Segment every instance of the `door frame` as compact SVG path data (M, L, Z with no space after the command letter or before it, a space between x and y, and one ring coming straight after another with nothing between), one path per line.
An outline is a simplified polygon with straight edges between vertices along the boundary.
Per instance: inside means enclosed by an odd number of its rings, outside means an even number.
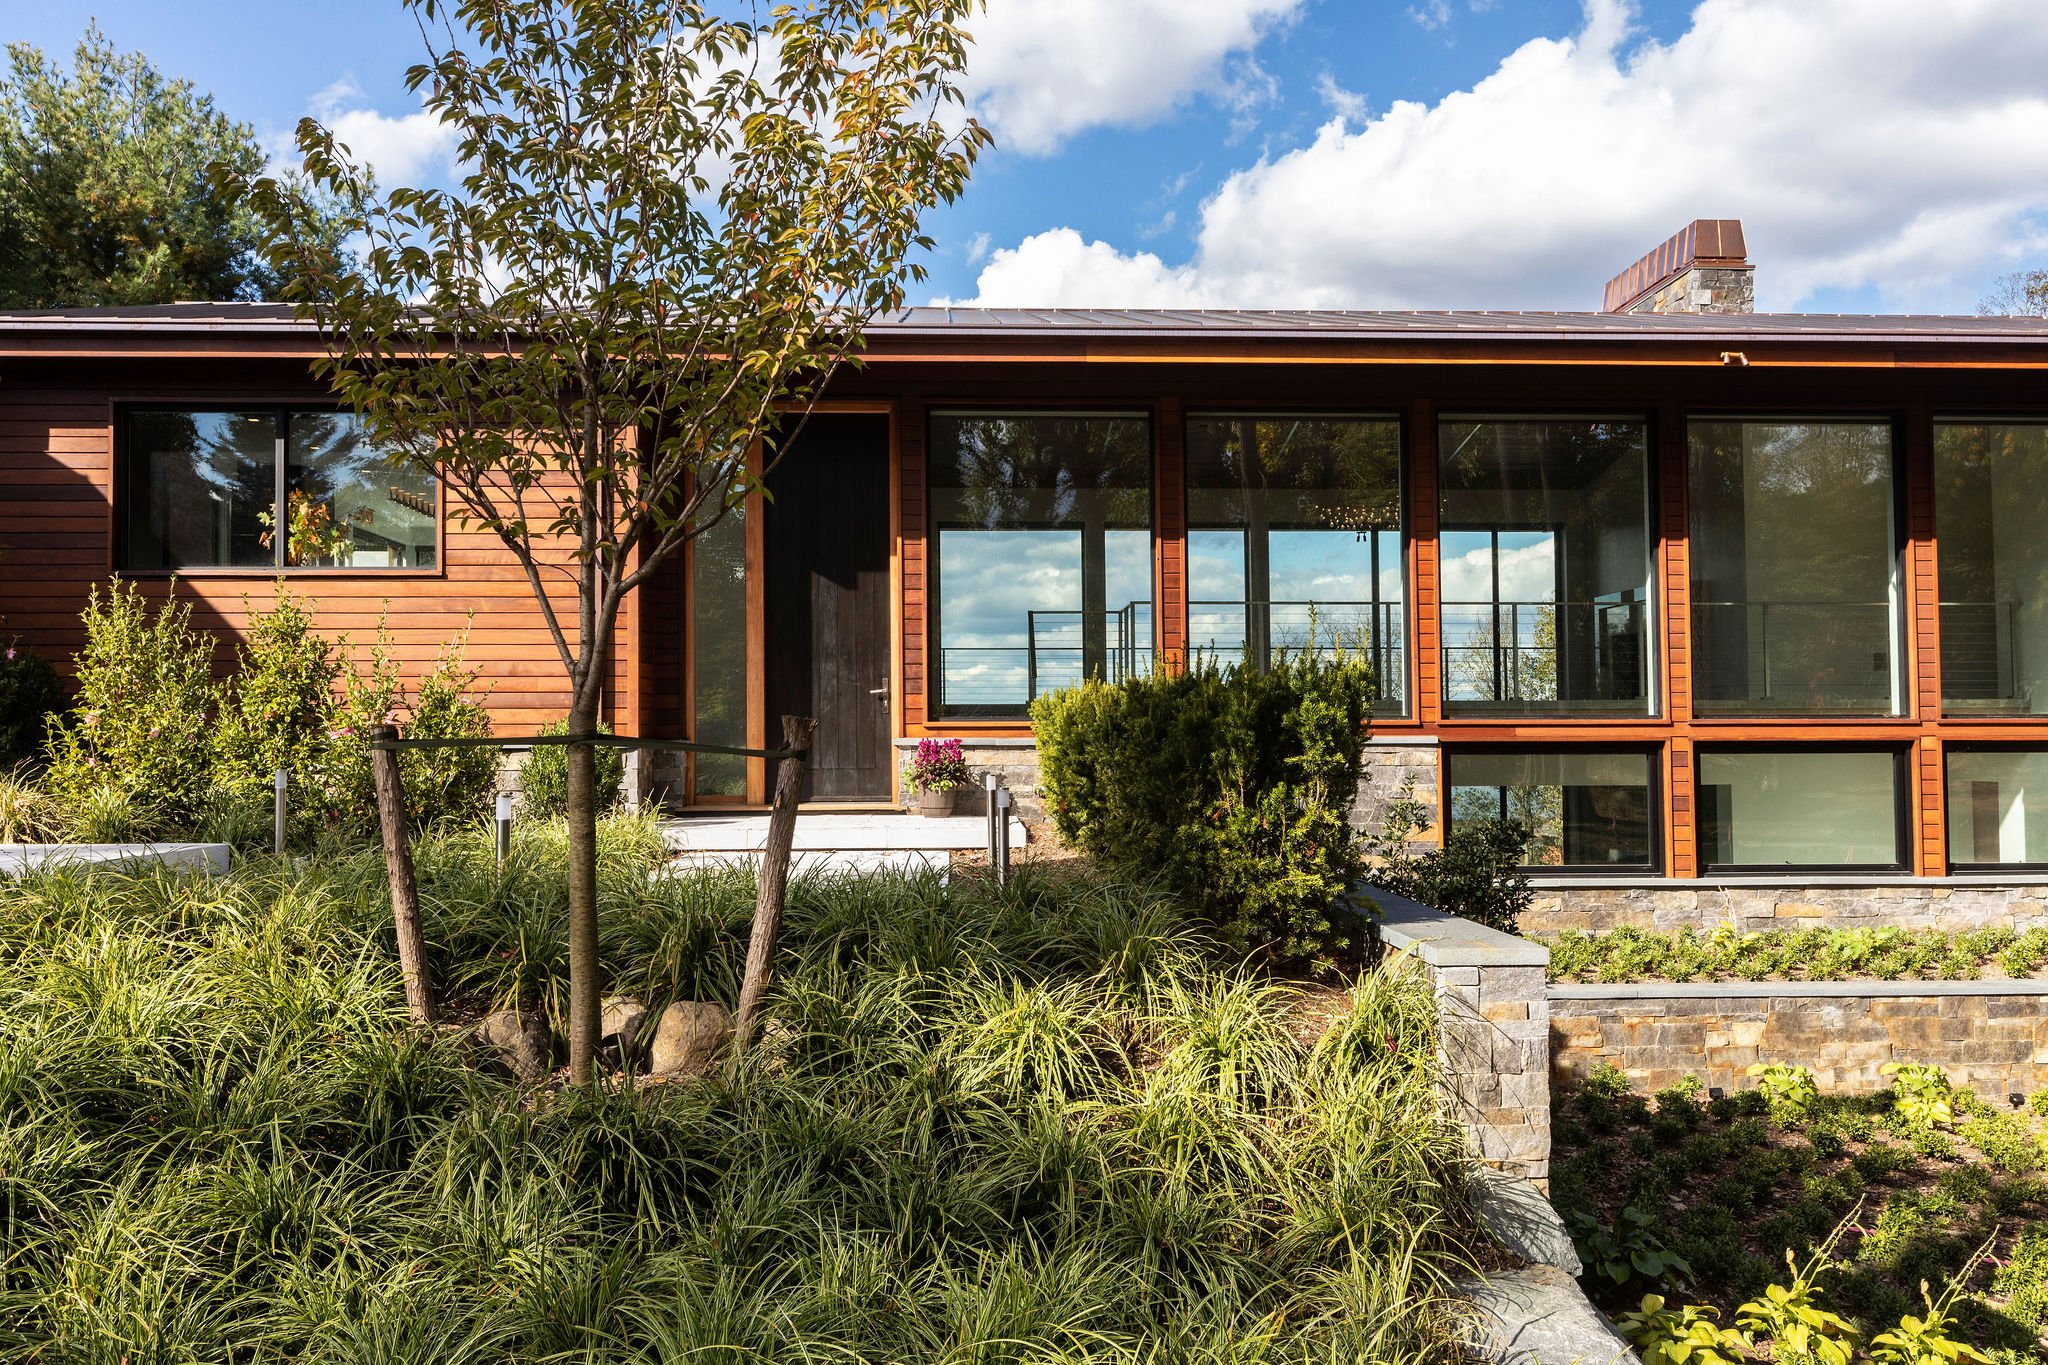
M887 805L901 806L901 766L894 761L895 741L904 733L904 713L901 612L903 543L900 488L900 424L893 400L827 400L809 405L814 415L879 415L887 418L888 484L888 563L886 615L889 635L890 750ZM744 557L746 747L760 749L769 747L766 687L765 501L757 488L744 502L745 530ZM682 802L685 807L739 809L763 808L770 801L772 782L768 761L757 757L746 760L746 795L742 798L699 795L695 789L695 756L686 755ZM696 738L696 639L690 626L694 618L694 545L682 556L684 715L687 735ZM748 453L748 472L758 477L763 454L758 439ZM804 803L806 809L863 809L859 802Z

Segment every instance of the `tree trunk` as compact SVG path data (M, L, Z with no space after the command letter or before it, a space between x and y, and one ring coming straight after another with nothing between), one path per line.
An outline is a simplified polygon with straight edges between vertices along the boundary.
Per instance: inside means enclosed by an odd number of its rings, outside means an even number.
M598 807L593 746L585 742L567 745L568 907L567 939L570 983L567 1029L570 1085L587 1085L592 1079L600 1034L600 1004L602 988L598 958L597 851L596 820ZM596 725L596 703L579 701L572 706L567 727L571 735L593 735Z
M389 749L372 748L371 759L374 787L391 892L398 954L403 975L410 1015L415 1025L430 1026L435 1022L436 1008L421 927L417 887L406 820L405 804L397 753ZM398 731L388 724L372 730L372 741L396 740Z
M783 717L783 747L795 753L780 760L768 834L758 881L757 898L744 974L736 1011L734 1049L742 1052L751 1041L761 1002L767 990L783 911L795 822L809 745L818 723L813 719L787 716Z

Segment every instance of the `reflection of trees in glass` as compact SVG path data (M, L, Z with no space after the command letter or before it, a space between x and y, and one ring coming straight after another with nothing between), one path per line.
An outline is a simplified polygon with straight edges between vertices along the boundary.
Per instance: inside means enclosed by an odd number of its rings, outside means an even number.
M1247 525L1257 518L1274 527L1358 531L1400 529L1399 427L1391 421L1285 417L1196 419L1188 424L1190 490L1197 490L1195 517L1205 527ZM1240 491L1240 498L1202 496L1227 488ZM1263 518L1257 517L1251 501L1263 497Z
M1696 666L1702 701L1767 702L1773 709L1789 711L1860 710L1883 713L1892 705L1893 454L1888 423L1770 423L1695 423L1691 430L1692 573L1696 620Z
M993 529L1074 524L1098 518L1107 526L1140 530L1150 527L1150 449L1146 422L1137 418L1050 415L1046 416L934 417L932 427L932 488L952 491L945 520Z
M372 440L365 422L345 412L302 412L291 416L288 446L290 487L307 511L293 508L293 528L303 534L288 541L288 553L293 563L361 564L381 553L391 567L430 566L434 563L436 507L434 480L416 469L395 465L388 451Z
M1448 696L1462 700L1558 701L1557 659L1558 607L1550 604L1521 604L1517 620L1526 626L1514 652L1496 654L1503 649L1500 625L1508 615L1504 607L1480 618L1477 628L1459 642L1446 642Z
M1532 833L1525 847L1524 861L1527 866L1560 866L1563 861L1564 788L1556 785L1520 785L1507 787L1453 787L1451 795L1451 822L1452 826L1502 819L1520 820Z
M692 737L700 742L739 746L746 744L745 605L745 510L735 509L693 540L690 550L694 717ZM695 754L695 791L700 795L745 796L746 760L733 755Z

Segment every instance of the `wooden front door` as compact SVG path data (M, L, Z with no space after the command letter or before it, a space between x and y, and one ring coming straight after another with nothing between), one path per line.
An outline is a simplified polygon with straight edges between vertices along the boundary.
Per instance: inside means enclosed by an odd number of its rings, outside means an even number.
M889 801L892 791L891 639L889 625L890 476L889 417L877 414L814 414L769 476L764 527L765 713L771 745L779 736L781 715L810 715L819 721L806 775L805 800L858 802Z

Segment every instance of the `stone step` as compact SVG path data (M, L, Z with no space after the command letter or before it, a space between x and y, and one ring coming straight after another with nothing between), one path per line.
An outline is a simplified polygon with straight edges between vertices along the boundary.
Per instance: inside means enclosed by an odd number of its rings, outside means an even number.
M802 814L796 820L792 847L798 851L831 852L975 851L987 848L987 823L984 814L935 819L912 815L863 813ZM766 842L769 818L764 812L729 815L690 815L663 821L662 834L669 847L679 852L757 852ZM1028 836L1022 821L1010 820L1010 835L1012 850L1024 847Z
M949 875L950 854L942 850L798 850L792 852L791 876L887 873L909 875L935 870L943 879ZM762 856L759 850L696 850L679 852L652 875L683 875L691 871L730 867L756 870Z

